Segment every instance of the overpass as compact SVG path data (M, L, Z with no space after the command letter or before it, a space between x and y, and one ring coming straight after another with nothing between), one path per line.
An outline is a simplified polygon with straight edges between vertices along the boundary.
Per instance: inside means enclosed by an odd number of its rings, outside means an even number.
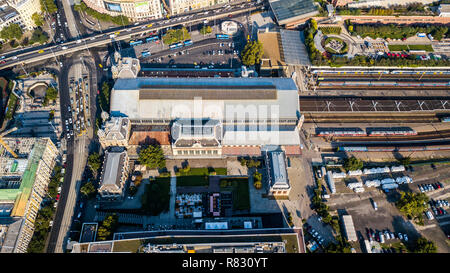
M246 2L219 8L212 10L180 15L167 19L162 19L140 24L131 25L119 30L113 30L98 34L88 36L78 40L55 45L50 45L44 48L40 47L25 53L8 56L3 59L4 63L0 64L0 70L16 66L22 64L22 65L72 53L82 50L105 45L112 42L130 39L139 35L144 34L149 32L176 26L182 24L186 24L206 20L213 20L228 17L226 16L240 14L260 9L264 5L253 2Z

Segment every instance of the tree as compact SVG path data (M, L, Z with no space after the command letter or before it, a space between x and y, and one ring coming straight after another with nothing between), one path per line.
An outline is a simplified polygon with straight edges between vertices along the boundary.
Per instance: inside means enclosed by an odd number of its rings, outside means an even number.
M262 179L262 174L258 172L255 172L253 175L254 180L257 181L261 181Z
M146 148L142 149L139 153L139 159L140 163L145 165L146 166L151 169L157 168L161 169L165 167L166 165L163 149L162 151L161 146L157 145L151 145Z
M311 25L314 31L317 31L318 27L317 21L313 19L311 19Z
M111 238L113 233L117 227L118 225L118 217L114 212L113 214L106 217L98 229L97 234L97 240L101 241L106 240Z
M353 156L352 157L345 159L344 166L342 167L344 167L346 171L352 171L359 170L363 168L363 162L359 159L358 159Z
M191 38L190 37L189 33L185 27L184 27L180 29L169 29L162 39L163 39L164 44L171 44L176 43L182 41L188 40Z
M43 104L44 106L48 105L48 102L56 100L58 95L58 91L53 87L48 87L45 95Z
M91 182L87 182L81 187L80 192L85 196L89 198L93 197L96 191L94 186Z
M100 156L98 153L94 152L95 153L90 154L88 158L88 162L87 164L94 174L97 174L99 169L100 169L101 165Z
M398 160L400 164L406 166L410 165L411 159L409 156L408 157L404 157Z
M37 13L33 13L31 18L34 22L36 26L39 26L37 27L43 26L44 22L44 20L41 14L40 14L36 12Z
M254 185L255 189L261 189L262 188L262 184L261 181L255 181L253 185Z
M141 198L142 209L144 213L154 216L158 216L161 212L168 211L170 206L170 178L162 178L164 179L152 181L146 185L145 191Z
M437 252L437 248L434 242L433 241L429 241L425 238L424 237L420 237L416 242L415 244L414 251L416 253L435 253Z
M212 29L211 26L204 26L200 29L200 33L203 35L209 34L212 33Z
M3 28L0 32L0 38L7 40L14 40L12 39L20 40L22 37L23 33L22 28L17 24L13 23L8 26Z
M57 12L58 9L54 1L55 0L40 0L41 8L41 12L44 13L52 14L56 12Z
M410 219L415 219L421 222L423 213L427 208L428 197L423 193L415 193L407 192L409 193L401 192L400 199L396 203L397 208L405 215Z
M353 25L349 25L348 27L348 31L351 32L353 32Z
M252 66L256 64L259 64L261 59L263 55L263 47L261 42L259 41L255 41L251 42L251 41L247 43L242 52L242 63L247 66Z
M31 38L29 42L31 44L37 43L42 44L46 43L48 41L49 37L47 34L48 33L43 32L42 29L38 28L34 30Z
M102 85L102 91L100 99L100 101L102 109L106 111L108 108L109 110L110 92L110 85L105 80Z

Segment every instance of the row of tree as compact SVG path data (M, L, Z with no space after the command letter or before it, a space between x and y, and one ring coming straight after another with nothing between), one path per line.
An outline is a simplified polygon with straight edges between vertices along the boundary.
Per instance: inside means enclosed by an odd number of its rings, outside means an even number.
M169 29L166 33L162 38L164 44L168 45L182 41L188 40L191 39L190 35L188 31L184 26L183 28L177 29Z
M440 40L448 35L448 26L442 25L429 25L425 27L417 25L407 25L409 26L390 24L385 25L377 24L354 24L352 34L361 36L362 37L370 37L374 39L379 38L384 38L399 39L411 37L419 33L430 33L436 40Z
M34 231L30 242L27 249L27 253L43 253L45 250L45 246L46 240L50 230L50 221L52 221L55 210L53 206L54 202L47 202L38 212L35 220L34 227ZM63 177L62 170L62 166L55 166L48 186L48 190L46 195L46 199L54 199L58 193L57 188L59 187L61 178Z
M128 17L121 15L117 16L113 16L106 14L98 12L97 11L90 8L83 2L79 3L81 4L75 5L74 6L74 10L80 12L82 11L95 18L101 21L107 22L111 22L117 25L124 26L129 25L130 21Z

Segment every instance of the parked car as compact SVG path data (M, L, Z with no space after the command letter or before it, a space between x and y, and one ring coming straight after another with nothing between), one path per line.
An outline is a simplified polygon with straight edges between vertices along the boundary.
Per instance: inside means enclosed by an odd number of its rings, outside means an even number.
M404 234L404 239L407 243L408 240L408 238L407 234Z
M403 240L403 234L402 233L398 233L398 238L401 240Z

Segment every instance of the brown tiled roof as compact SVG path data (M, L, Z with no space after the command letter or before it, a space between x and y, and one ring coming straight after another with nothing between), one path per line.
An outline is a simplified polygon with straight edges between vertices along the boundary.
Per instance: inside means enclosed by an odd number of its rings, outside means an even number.
M155 144L166 145L170 145L170 143L169 132L159 131L151 131L149 132L133 132L130 138L129 144L132 145Z
M288 146L284 146L285 154L288 155L301 155L301 151L300 146L294 145L290 145Z
M227 155L237 155L235 156L242 155L261 155L261 152L260 147L223 147L222 152L222 154Z

